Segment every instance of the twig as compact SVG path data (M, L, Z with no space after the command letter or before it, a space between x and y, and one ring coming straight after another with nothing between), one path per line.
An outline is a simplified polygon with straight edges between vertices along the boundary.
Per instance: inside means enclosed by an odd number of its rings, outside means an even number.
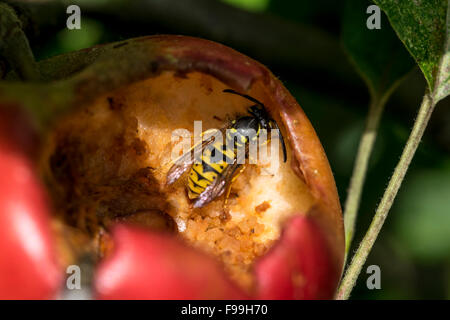
M372 97L367 118L366 126L360 141L351 180L345 205L344 219L346 244L345 253L347 257L351 244L353 238L357 215L364 183L366 177L369 160L374 146L380 121L387 99L389 95L385 95L383 98L379 99Z
M396 90L402 81L402 77L392 85L384 92L377 92L370 82L365 81L368 83L371 98L370 102L369 111L366 121L366 125L360 141L351 180L345 205L344 219L346 244L345 249L345 261L347 261L348 253L351 247L356 223L358 210L370 159L377 136L379 124L386 104L395 90Z
M348 299L364 264L379 233L387 216L415 153L421 140L427 125L435 106L435 102L427 92L424 97L416 120L406 145L403 151L399 162L391 178L369 228L351 262L347 270L336 295L336 299L341 300Z

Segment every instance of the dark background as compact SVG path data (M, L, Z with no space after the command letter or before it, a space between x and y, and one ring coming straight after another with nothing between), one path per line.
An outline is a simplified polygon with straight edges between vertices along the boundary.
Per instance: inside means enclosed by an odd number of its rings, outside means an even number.
M125 11L120 0L75 1L82 9L82 30L69 30L65 28L66 14L61 15L61 10L42 13L42 27L39 33L29 30L32 47L38 60L58 54L98 44L137 36L164 33L198 36L224 43L264 63L278 76L297 99L313 124L323 144L334 172L342 204L345 199L359 139L363 129L369 102L368 90L348 59L340 40L340 34L344 1L328 0L303 1L299 0L200 0L130 1ZM438 105L397 199L352 295L352 299L450 299L450 102L447 98ZM405 143L425 90L425 82L417 67L412 70L387 104L370 166L361 204L354 245L358 243L364 234ZM365 270L369 264L380 265L382 290L368 290L365 283L367 278ZM390 28L387 18L382 16L382 28ZM374 53L378 50L376 43L372 49ZM361 20L361 28L365 28L365 21Z

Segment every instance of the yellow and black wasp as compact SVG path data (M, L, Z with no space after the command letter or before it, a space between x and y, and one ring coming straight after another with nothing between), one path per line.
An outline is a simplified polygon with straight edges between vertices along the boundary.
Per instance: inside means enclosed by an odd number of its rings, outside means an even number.
M239 95L254 103L247 110L250 115L238 117L221 130L221 134L225 134L225 143L211 139L201 142L201 147L197 148L193 147L190 151L184 154L172 165L167 174L167 185L171 185L181 177L183 173L190 169L187 186L188 194L189 198L194 201L193 204L194 208L200 208L222 195L227 188L225 200L225 205L231 189L231 183L236 178L236 174L245 168L237 159L239 148L244 148L246 158L248 155L248 144L257 140L262 129L270 130L274 129L278 130L283 152L284 162L286 162L287 157L285 144L277 123L269 115L264 106L261 102L250 96L242 94L230 89L227 89L222 92ZM194 154L195 149L202 153L198 155Z

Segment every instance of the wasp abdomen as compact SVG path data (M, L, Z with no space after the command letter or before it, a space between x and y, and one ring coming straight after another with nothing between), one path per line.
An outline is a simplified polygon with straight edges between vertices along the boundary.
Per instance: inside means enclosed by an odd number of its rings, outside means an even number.
M225 146L217 141L205 149L201 157L201 161L195 162L191 167L188 180L188 194L190 199L195 199L220 175L231 162L234 157L234 152L222 147Z

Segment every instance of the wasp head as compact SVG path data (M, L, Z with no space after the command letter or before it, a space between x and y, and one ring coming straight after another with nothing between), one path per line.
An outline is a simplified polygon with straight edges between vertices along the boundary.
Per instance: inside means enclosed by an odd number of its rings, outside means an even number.
M253 116L259 123L262 128L267 130L267 129L271 130L273 129L278 131L278 136L281 141L283 153L284 161L285 163L287 160L287 154L284 139L278 125L276 121L271 118L265 108L264 104L252 97L248 95L237 92L231 89L226 89L222 91L228 93L229 93L241 96L256 104L251 106L247 110L249 114Z

